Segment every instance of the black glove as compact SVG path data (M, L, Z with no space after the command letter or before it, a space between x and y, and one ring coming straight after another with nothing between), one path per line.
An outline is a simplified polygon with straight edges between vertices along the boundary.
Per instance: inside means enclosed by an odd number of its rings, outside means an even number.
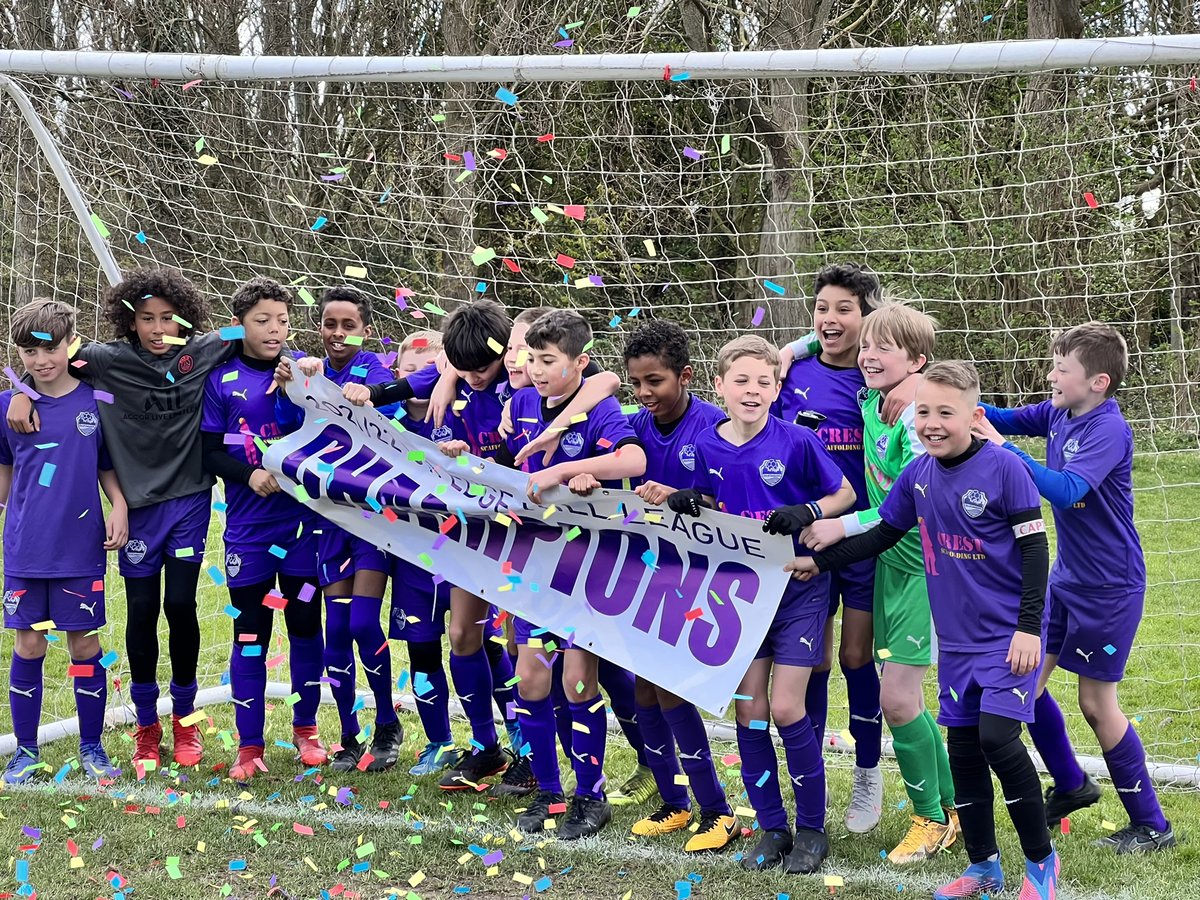
M766 533L790 535L797 533L810 525L819 518L817 514L819 509L814 502L809 504L785 506L772 510L768 515L761 529Z
M667 498L667 505L669 509L676 513L689 515L693 517L699 517L701 508L711 508L710 504L705 501L701 492L695 489L678 490Z
M815 411L802 410L798 412L794 420L794 424L809 428L815 431L819 429L827 417Z

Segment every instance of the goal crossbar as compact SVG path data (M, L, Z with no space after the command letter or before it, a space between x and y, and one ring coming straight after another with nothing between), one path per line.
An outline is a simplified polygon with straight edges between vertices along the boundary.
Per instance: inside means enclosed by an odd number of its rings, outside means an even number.
M215 81L468 82L540 82L574 80L631 81L659 79L664 71L687 74L689 79L786 78L882 74L982 74L1128 66L1194 64L1200 57L1200 34L1068 40L999 41L911 47L754 51L449 57L300 57L69 51L0 50L0 72L23 75L55 75L116 79L211 80Z

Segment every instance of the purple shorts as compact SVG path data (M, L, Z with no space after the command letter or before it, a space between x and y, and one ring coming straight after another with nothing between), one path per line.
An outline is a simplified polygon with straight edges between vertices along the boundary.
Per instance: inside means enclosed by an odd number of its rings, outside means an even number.
M516 645L528 645L531 638L543 641L543 644L553 641L557 649L566 649L567 643L561 637L529 621L518 616L513 616L513 623ZM488 628L494 629L494 616Z
M871 558L830 572L829 615L834 615L839 607L839 602L849 608L869 613L873 612L874 602L875 559Z
M974 652L939 650L937 668L940 707L936 722L948 727L977 725L981 711L1028 723L1034 721L1034 705L1040 668L1025 676L1014 675L1006 659L1007 648Z
M445 632L446 620L450 606L450 585L446 582L434 584L432 575L409 562L393 557L391 604L388 635L389 639L410 642L422 642L439 641Z
M156 576L161 570L167 556L200 565L203 559L211 517L211 489L130 510L128 515L130 539L118 555L120 575L129 578Z
M1081 676L1104 682L1118 682L1122 680L1134 639L1143 614L1144 590L1139 590L1113 597L1087 596L1060 586L1051 585L1048 591L1049 621L1047 632L1046 652L1058 656L1057 666Z
M359 538L328 522L323 522L321 532L317 537L317 555L319 563L319 581L322 588L351 577L359 570L388 573L392 571L392 556L364 539Z
M225 543L225 572L228 586L235 587L273 580L279 574L317 579L316 535L306 532L298 538L294 538L295 526L291 525L286 529L287 535L274 540L268 539L251 543Z
M4 578L4 624L6 628L29 630L36 624L52 619L56 630L71 632L86 632L103 627L106 623L104 580L103 575L53 579L29 578L6 574Z
M829 613L828 604L818 600L781 609L772 623L763 642L755 655L755 659L774 657L774 664L809 668L819 665L824 659L824 632Z

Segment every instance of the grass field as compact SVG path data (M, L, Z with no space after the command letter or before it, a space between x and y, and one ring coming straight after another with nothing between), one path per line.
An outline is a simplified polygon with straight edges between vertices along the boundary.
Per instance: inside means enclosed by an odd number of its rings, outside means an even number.
M490 801L484 796L444 795L428 780L416 784L402 766L390 773L330 779L300 770L288 750L270 744L290 739L288 708L280 703L268 716L267 774L243 791L211 768L231 761L217 732L232 730L232 708L210 709L209 757L199 771L160 774L139 784L130 776L103 790L73 774L0 793L0 843L8 857L0 893L19 891L22 876L45 898L115 897L122 886L129 897L485 897L713 898L719 900L762 898L923 896L965 866L965 854L952 850L922 869L897 871L880 860L908 825L901 785L888 763L888 805L882 825L869 836L848 836L839 824L848 789L848 756L829 754L831 859L820 877L743 873L732 854L693 860L677 852L683 839L629 843L628 826L649 809L621 809L605 834L573 846L514 837L514 804ZM1147 613L1121 696L1154 759L1195 765L1200 747L1200 617L1195 592L1200 579L1200 468L1194 452L1138 457L1138 515L1150 572ZM1154 858L1118 859L1090 847L1091 840L1126 820L1111 788L1098 806L1077 815L1057 842L1063 858L1063 898L1163 898L1187 892L1200 871L1200 849L1187 835L1200 829L1200 793L1194 789L1165 791L1164 804L1184 840L1177 851ZM214 685L227 665L229 633L225 592L202 575L203 671ZM59 644L50 650L46 719L73 714L65 676L66 654ZM1009 879L1019 885L1020 855L1000 809L996 812ZM616 783L635 765L627 746L610 740L609 777ZM120 599L112 603L104 644L123 654ZM1069 720L1080 753L1099 752L1078 714ZM403 715L410 758L425 743L415 715ZM43 757L57 769L75 750L65 741L44 748ZM105 740L116 759L127 763L131 744L125 734L110 734ZM843 688L835 678L830 729L844 728L844 711L836 710ZM742 791L735 766L722 770L731 799ZM1062 675L1055 690L1069 710L1072 684ZM323 734L338 732L332 709L322 708ZM218 561L219 533L214 527L206 566ZM504 856L490 868L481 857L494 849ZM0 730L10 730L6 707L0 715ZM285 667L272 671L272 680L286 680ZM729 745L715 748L717 755L737 752Z

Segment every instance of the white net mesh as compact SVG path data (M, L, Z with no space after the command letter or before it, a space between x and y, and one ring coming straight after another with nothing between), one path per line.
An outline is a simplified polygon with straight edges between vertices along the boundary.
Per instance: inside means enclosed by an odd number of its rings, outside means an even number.
M864 260L896 293L916 299L941 322L938 355L978 361L988 400L1008 404L1041 398L1051 330L1096 317L1120 325L1133 353L1132 374L1119 398L1138 435L1137 508L1151 574L1147 613L1124 695L1154 758L1194 763L1200 724L1200 620L1195 614L1200 482L1197 478L1196 305L1200 298L1200 203L1195 168L1199 96L1188 74L1152 68L1063 74L694 81L678 72L636 83L560 82L530 85L105 82L70 78L20 80L53 134L121 265L175 265L207 290L219 320L225 297L245 278L262 273L296 285L306 303L326 285L350 281L371 292L391 350L407 330L432 326L455 304L483 294L516 308L547 304L577 307L591 317L602 362L620 371L621 335L642 317L670 317L689 328L700 368L707 372L721 342L748 329L782 341L807 329L811 274L830 260ZM60 189L12 106L0 95L0 128L14 174L0 178L0 227L12 229L0 245L0 301L6 311L40 293L71 299L83 313L85 334L108 337L96 323L102 276ZM206 643L201 670L215 684L226 667L225 622ZM224 598L213 588L203 598L207 618L218 623ZM299 343L315 350L310 320L299 310ZM57 714L70 715L70 695L51 696Z

